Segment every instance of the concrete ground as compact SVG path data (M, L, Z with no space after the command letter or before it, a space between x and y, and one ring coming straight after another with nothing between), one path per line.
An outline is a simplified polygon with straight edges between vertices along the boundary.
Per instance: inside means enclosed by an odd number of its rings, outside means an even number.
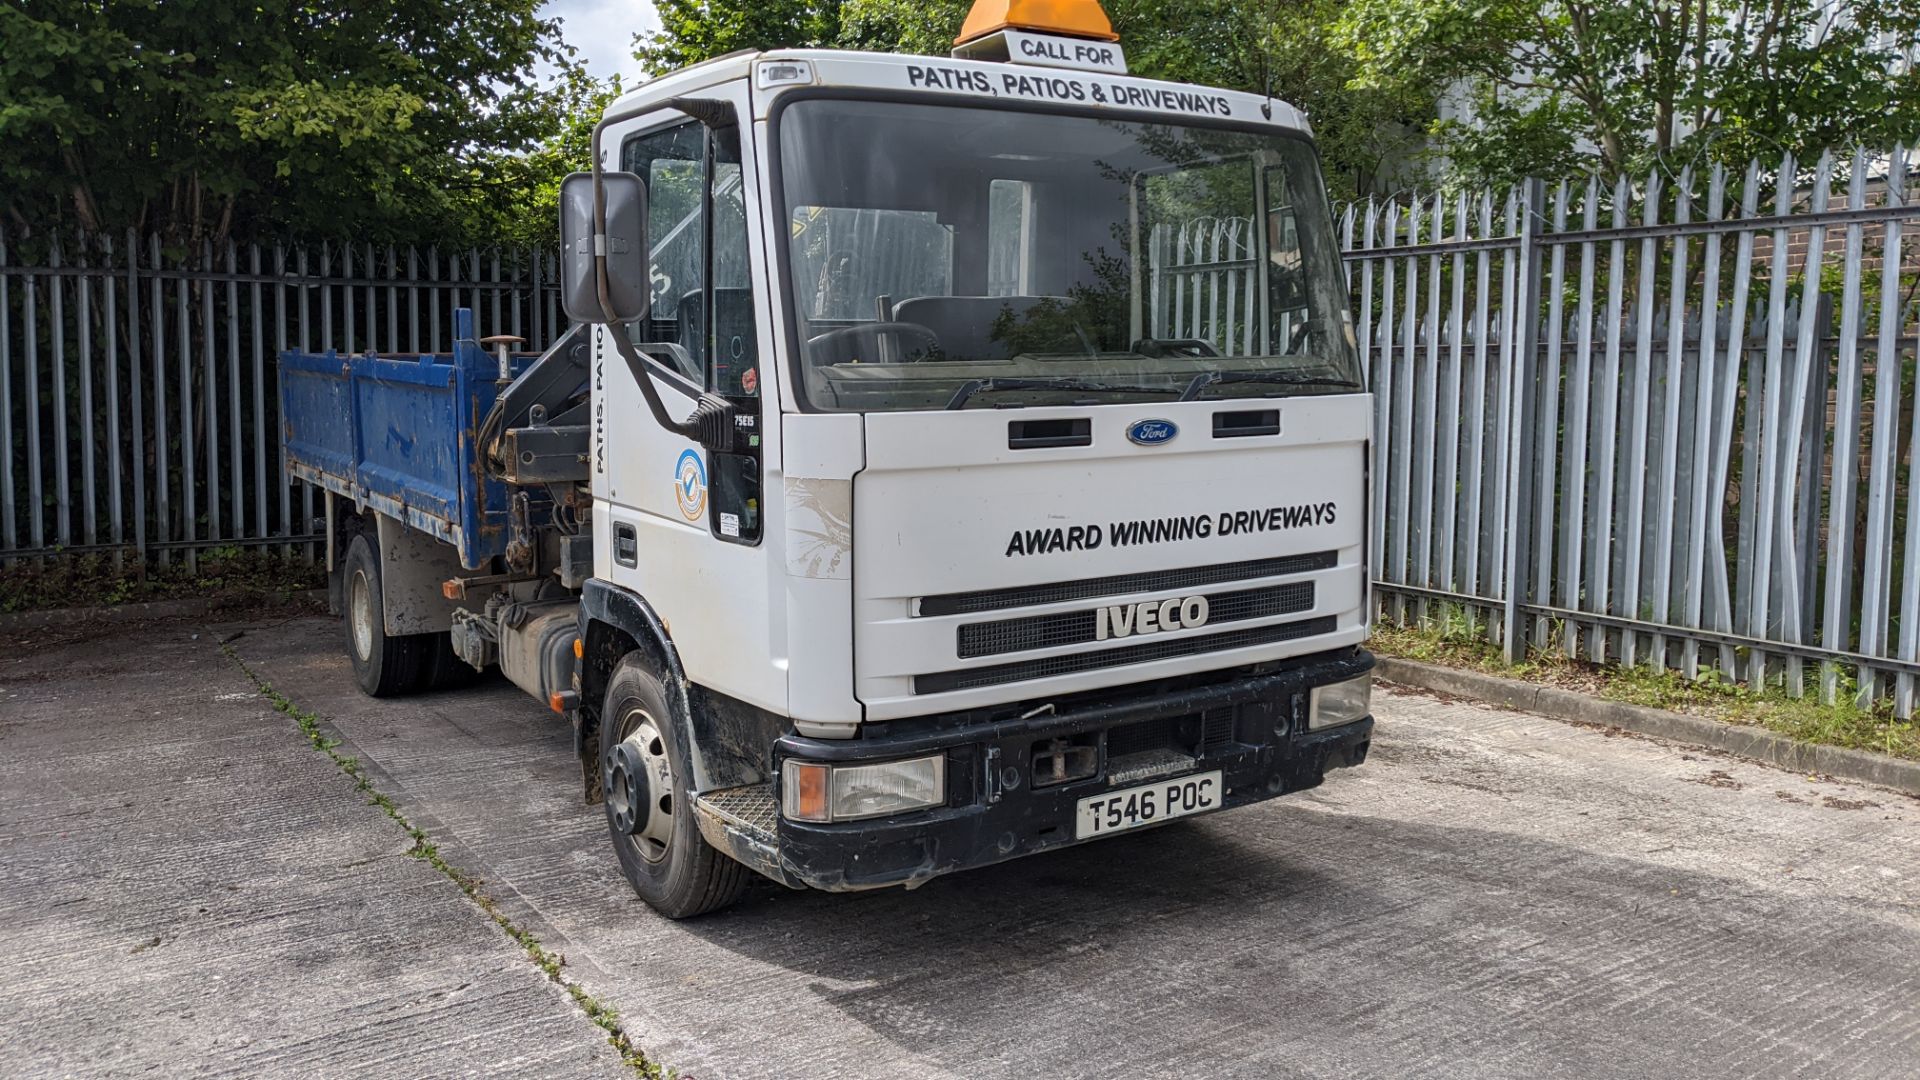
M655 1062L697 1077L1912 1077L1920 1066L1920 801L1670 745L1409 694L1381 694L1374 757L1314 792L934 882L918 891L836 896L758 887L732 911L678 925L652 916L620 879L598 809L582 806L565 726L505 684L396 702L369 701L354 689L331 621L302 619L248 626L231 647L278 691L337 727L382 790L519 924L566 958L567 977L620 1012L625 1030ZM0 660L0 1074L615 1075L623 1069L603 1035L448 878L405 854L412 841L264 700L216 644L226 629L159 628Z
M414 842L260 694L204 629L174 625L0 659L0 1076L230 1075L235 1076L623 1076L627 1072L601 1034L445 876L406 853Z

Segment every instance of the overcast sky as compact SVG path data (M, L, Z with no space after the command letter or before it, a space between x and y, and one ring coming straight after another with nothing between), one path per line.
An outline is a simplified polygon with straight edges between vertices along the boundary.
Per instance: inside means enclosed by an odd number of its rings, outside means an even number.
M637 33L658 28L658 22L651 0L548 0L542 13L561 19L564 40L575 48L594 76L603 78L615 74L623 75L623 86L630 89L638 82L638 67L631 55L632 39Z

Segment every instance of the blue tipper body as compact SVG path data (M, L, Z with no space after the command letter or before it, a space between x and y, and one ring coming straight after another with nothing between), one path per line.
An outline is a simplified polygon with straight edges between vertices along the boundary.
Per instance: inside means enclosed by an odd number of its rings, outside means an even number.
M279 357L279 385L283 439L289 474L453 544L465 568L476 571L505 551L508 537L508 486L489 478L478 447L479 428L499 393L497 361L474 339L473 312L463 307L455 311L453 353L386 356L288 350ZM514 374L534 358L515 356Z

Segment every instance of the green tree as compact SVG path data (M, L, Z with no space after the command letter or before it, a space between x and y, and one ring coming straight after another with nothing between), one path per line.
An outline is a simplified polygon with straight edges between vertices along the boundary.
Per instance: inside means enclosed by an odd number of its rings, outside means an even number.
M555 21L538 16L539 0L405 0L323 3L313 0L30 0L3 0L0 11L0 208L19 225L69 223L92 229L150 228L181 244L274 228L392 240L456 237L508 217L522 197L526 163L513 160L552 135L570 100L535 84L535 63L570 64Z
M926 55L945 55L953 48L954 40L972 4L971 0L843 0L834 44L846 48Z
M1755 156L1801 155L1849 142L1882 146L1920 134L1920 74L1899 59L1920 32L1920 1L1854 0L1839 6L1776 0L1352 0L1336 24L1333 40L1355 65L1354 87L1375 88L1450 86L1471 119L1438 121L1430 132L1461 180L1495 182L1586 167L1612 173L1706 161L1738 165Z
M815 46L833 43L839 31L842 0L655 0L661 30L636 37L635 56L651 74L657 75L737 50Z
M463 216L479 235L495 243L551 248L557 241L560 184L567 174L589 168L592 130L622 90L620 77L596 80L579 65L564 66L555 84L539 101L546 114L542 124L547 133L529 152L495 155L486 166L498 189L497 196L470 204Z
M1267 92L1302 109L1312 120L1332 184L1349 192L1370 190L1378 180L1383 163L1424 120L1431 103L1391 101L1385 93L1348 88L1350 73L1323 41L1327 24L1343 0L1276 0L1270 4L1243 0L1118 0L1107 6L1134 73L1148 77L1255 92Z

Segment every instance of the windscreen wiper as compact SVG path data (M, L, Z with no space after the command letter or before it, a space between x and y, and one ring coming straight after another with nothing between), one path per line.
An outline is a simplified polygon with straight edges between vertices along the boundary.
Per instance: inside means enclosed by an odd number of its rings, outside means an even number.
M978 393L1005 390L1064 390L1098 392L1172 394L1176 392L1172 387L1101 383L1063 377L1059 378L994 378L970 380L960 386L944 408L948 410L961 409L971 397Z
M1320 386L1358 390L1362 388L1361 383L1348 379L1323 377L1288 371L1209 371L1200 374L1190 381L1177 400L1182 402L1195 400L1203 389L1216 384L1261 382L1287 385Z

